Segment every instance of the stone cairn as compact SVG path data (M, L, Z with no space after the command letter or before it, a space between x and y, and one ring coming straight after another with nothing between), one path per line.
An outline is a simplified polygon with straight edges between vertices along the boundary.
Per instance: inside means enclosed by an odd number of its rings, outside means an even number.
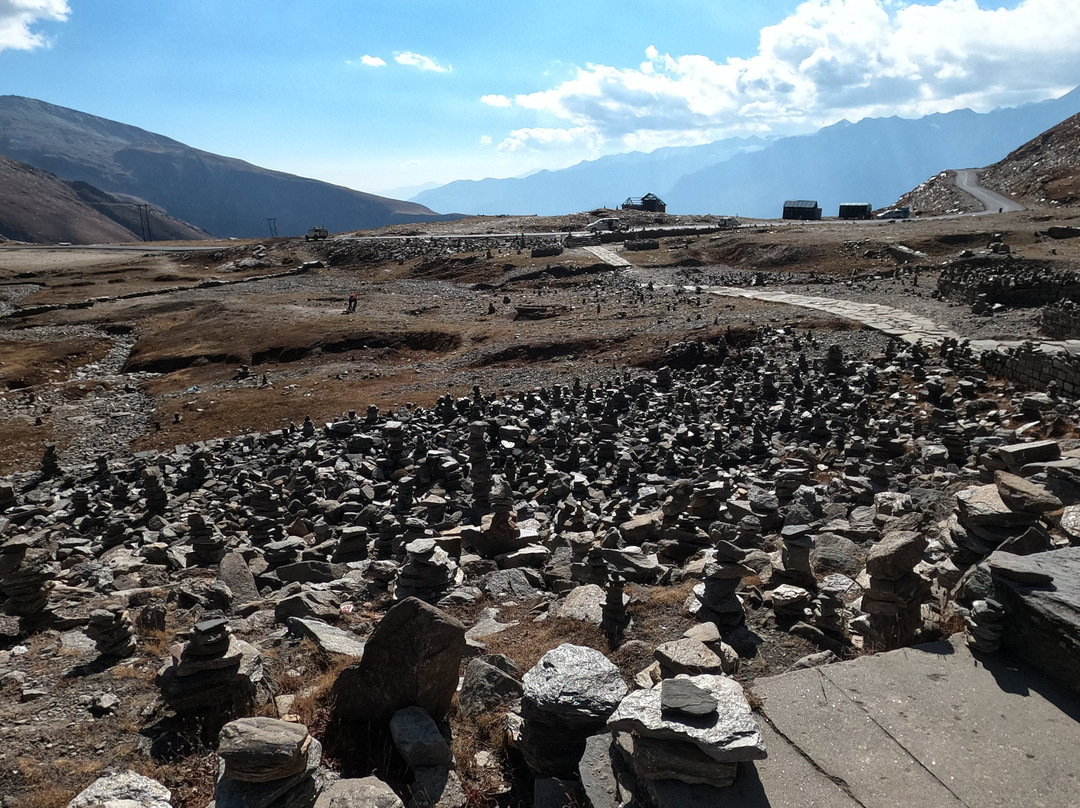
M519 747L530 769L539 777L560 777L574 774L588 738L599 730L629 690L616 667L600 652L590 648L568 644L563 644L543 655L538 663L523 676L522 725Z
M712 622L723 632L730 632L746 624L741 600L736 593L742 578L756 574L754 570L742 563L749 552L725 540L719 540L716 545L715 560L706 564L702 582L695 585L687 609L702 622Z
M150 465L143 473L143 495L146 499L146 512L152 515L161 516L168 508L168 492L162 479L161 469Z
M436 603L463 579L456 564L446 551L437 545L434 539L422 538L411 542L405 547L407 554L405 563L399 571L394 592L395 601L412 596L429 603Z
M46 618L49 594L61 569L47 550L31 546L27 540L13 539L5 543L0 554L0 591L7 597L4 606L6 613L20 618L27 623L33 623Z
M895 531L884 535L868 554L866 568L869 578L869 586L862 596L862 610L869 615L869 636L865 638L874 650L886 650L912 644L922 625L921 610L923 601L930 590L929 582L913 570L920 561L927 546L927 540L922 534L911 531Z
M482 421L474 421L469 424L468 451L470 466L470 478L472 483L474 503L479 512L477 518L485 512L490 505L490 499L492 483L492 469L491 460L487 445L487 424Z
M223 724L235 716L252 712L261 693L263 672L262 656L255 647L231 635L227 621L221 618L212 618L195 624L189 642L172 646L170 658L157 673L156 682L166 703L182 718L200 723L204 740L211 742Z
M112 658L127 658L135 652L136 643L133 625L127 610L117 604L110 604L103 608L92 610L84 633L94 642L100 656Z
M614 732L614 748L620 752L636 778L636 791L661 804L670 804L659 796L666 792L671 804L680 804L678 789L672 790L671 785L688 784L694 786L694 801L703 804L725 804L723 789L733 785L738 763L765 759L766 750L742 687L734 680L722 675L700 674L694 676L665 679L651 688L638 690L625 697L607 722L607 728Z
M189 530L188 536L192 549L192 553L197 563L204 566L219 564L227 549L227 542L224 536L200 514L190 514L187 519Z
M218 763L215 784L215 804L224 808L231 806L245 806L263 808L313 808L325 782L325 773L321 768L322 746L303 725L265 717L235 719L222 727L218 740Z
M48 479L59 477L62 472L57 449L55 443L49 442L45 444L45 450L43 454L41 474L43 478Z
M973 649L985 653L994 653L1000 648L1003 630L1002 621L1004 613L1004 607L996 600L988 598L974 601L969 615L965 616L965 624L967 635L967 645Z

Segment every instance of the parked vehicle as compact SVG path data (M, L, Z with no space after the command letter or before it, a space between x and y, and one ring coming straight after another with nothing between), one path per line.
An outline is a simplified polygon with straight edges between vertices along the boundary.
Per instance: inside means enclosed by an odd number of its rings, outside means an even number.
M586 226L585 230L595 233L617 231L626 229L619 218L615 217L602 218L595 221Z
M885 210L877 215L877 219L908 219L910 216L910 208L906 206Z
M309 229L305 235L305 240L307 241L327 239L328 235L328 231L325 227L319 226L314 226Z

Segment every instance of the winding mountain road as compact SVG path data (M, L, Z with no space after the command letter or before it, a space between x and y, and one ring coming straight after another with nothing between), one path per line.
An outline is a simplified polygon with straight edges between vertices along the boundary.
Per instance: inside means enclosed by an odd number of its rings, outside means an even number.
M983 215L996 212L1013 212L1025 210L1025 206L1009 198L978 185L978 174L976 169L963 169L956 171L954 182L956 187L973 197L984 206L984 211L972 213L967 215Z

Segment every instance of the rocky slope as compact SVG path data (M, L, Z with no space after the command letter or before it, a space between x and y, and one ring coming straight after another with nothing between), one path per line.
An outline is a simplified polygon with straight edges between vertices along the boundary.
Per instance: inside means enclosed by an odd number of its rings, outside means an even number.
M1026 143L980 173L980 182L988 187L1034 204L1075 205L1080 198L1080 115L1074 115Z

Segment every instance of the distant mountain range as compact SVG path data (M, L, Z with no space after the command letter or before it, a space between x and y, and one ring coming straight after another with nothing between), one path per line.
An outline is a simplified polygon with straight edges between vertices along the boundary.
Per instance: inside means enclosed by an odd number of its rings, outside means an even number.
M375 228L396 223L431 221L447 218L418 203L395 200L255 166L246 162L195 149L169 138L128 125L36 100L15 96L0 96L0 155L47 170L63 180L85 183L108 194L151 204L213 236L259 237L268 235L267 217L274 217L279 235L300 235L316 223L335 231Z
M828 215L835 215L840 202L865 201L882 208L932 175L949 168L982 167L1000 159L1012 149L1080 111L1080 87L1057 99L984 113L962 110L915 119L885 118L839 123L809 135L772 140L723 140L706 146L662 149L655 152L608 156L557 171L545 171L522 178L456 182L415 195L412 199L435 209L474 214L529 214L552 215L604 206L614 207L629 197L654 192L666 201L669 213L706 213L760 217L779 217L785 199L815 199Z

